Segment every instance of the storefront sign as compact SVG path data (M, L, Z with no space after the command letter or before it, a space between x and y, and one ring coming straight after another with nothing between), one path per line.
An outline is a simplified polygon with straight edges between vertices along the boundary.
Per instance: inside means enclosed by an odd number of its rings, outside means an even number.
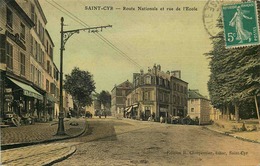
M5 94L5 101L12 101L14 99L13 95L9 94Z
M5 88L5 93L12 93L12 88Z
M43 100L43 96L37 94L29 91L28 90L24 90L24 95L27 96L33 97L39 99L39 100Z

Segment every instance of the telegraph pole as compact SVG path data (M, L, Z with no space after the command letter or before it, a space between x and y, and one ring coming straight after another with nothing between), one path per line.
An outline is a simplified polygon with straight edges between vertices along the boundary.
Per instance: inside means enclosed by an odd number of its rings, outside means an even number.
M97 33L100 29L102 32L102 29L112 27L112 25L102 26L92 27L79 29L64 31L63 29L64 23L64 19L65 18L61 17L61 39L60 56L60 96L59 113L59 118L58 129L56 135L66 135L64 127L64 119L63 102L63 52L65 49L65 45L68 40L73 34L78 33L81 31L87 31L90 33Z

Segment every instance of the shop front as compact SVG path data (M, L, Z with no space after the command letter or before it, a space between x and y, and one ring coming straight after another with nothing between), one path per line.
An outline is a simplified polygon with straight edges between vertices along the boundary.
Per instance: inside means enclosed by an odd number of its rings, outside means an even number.
M45 117L47 121L52 121L55 117L55 109L54 111L55 107L55 103L57 103L57 99L55 98L50 94L46 93L46 112Z
M39 117L40 112L44 110L43 103L43 96L31 87L31 86L19 81L12 78L7 77L5 86L4 101L4 115L7 114L13 113L14 115L18 116L20 120L27 119L28 117L32 117L36 118Z

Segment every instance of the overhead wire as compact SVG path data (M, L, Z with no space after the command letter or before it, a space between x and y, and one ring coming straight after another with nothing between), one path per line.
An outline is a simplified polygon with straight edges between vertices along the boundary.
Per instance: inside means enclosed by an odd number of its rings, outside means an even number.
M142 68L142 66L140 65L132 59L125 53L122 51L112 43L109 40L99 33L93 33L102 40L116 51L123 55L128 60L132 63L140 68ZM87 27L85 26L90 27L90 26L83 21L72 13L63 7L53 0L52 0L54 3L67 12L75 18L78 20L73 19L76 21L81 24L81 25Z
M142 66L136 62L125 53L116 46L106 38L102 35L99 33L94 33L95 35L109 46L118 53L125 58L131 63L138 67L138 68L142 68ZM46 1L46 2L53 6L55 8L59 10L66 15L83 26L89 28L90 26L79 18L62 6L56 2L52 0L56 5L55 5L51 3L47 0ZM64 12L65 11L67 12Z

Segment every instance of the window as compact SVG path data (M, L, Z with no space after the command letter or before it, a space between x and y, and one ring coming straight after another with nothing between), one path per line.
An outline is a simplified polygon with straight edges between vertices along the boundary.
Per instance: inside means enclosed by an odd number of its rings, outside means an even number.
M46 50L47 54L48 52L49 48L48 50L49 47L48 40L46 40Z
M7 13L6 17L7 25L8 26L11 28L12 28L13 22L13 15L12 11L8 8L7 9Z
M25 75L25 54L21 53L20 54L20 73L21 75Z
M145 79L145 84L151 84L151 76L146 76Z
M41 86L43 89L44 85L44 81L43 81L45 77L44 76L44 72L42 72L41 82L42 82Z
M176 101L179 106L180 103L180 98L181 97L177 96L177 101Z
M40 86L41 88L42 84L42 75L40 71L38 69L38 73L36 74L38 74L37 79L38 77L38 86Z
M35 23L35 29L37 30L38 27L37 22L37 15L35 13L34 25Z
M176 90L176 83L173 83L173 90L177 91Z
M9 43L7 41L6 48L6 64L8 68L13 69L13 46Z
M48 59L47 64L47 72L50 73L50 61Z
M191 112L194 112L195 109L193 108L191 108Z
M175 105L176 101L176 97L177 96L173 95L173 102Z
M161 78L159 78L159 85L162 85L163 83L163 79Z
M21 26L20 38L23 40L25 40L25 25L22 23L20 24Z
M51 83L51 93L54 94L55 94L56 88L55 84L53 83Z
M38 62L41 63L42 59L42 52L39 44L39 49L38 53L39 55Z
M33 37L30 33L30 40L31 44L30 42L31 48L30 52L33 54L33 47L34 49L33 44L34 44L33 39Z
M46 78L46 91L49 92L49 82Z
M41 63L44 64L44 53L45 52L41 51L42 56L41 57Z
M50 64L50 69L49 73L52 78L52 66Z
M180 88L180 92L183 93L183 86L181 84Z
M54 48L50 47L50 56L53 61L53 49Z
M31 70L30 77L31 75L31 80L34 84L35 76L35 68L31 63Z
M163 101L163 93L159 93L159 100L162 101Z
M151 97L150 98L151 94L150 92L144 92L144 101L150 101Z
M165 102L169 102L169 95L167 94L165 94L165 98L164 96Z

